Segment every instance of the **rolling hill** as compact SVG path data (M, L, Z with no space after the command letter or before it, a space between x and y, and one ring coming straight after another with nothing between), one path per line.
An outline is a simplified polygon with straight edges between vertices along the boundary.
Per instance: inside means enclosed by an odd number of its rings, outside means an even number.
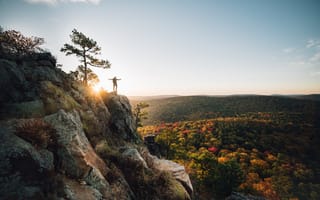
M287 96L282 96L242 95L233 95L229 96L181 96L166 98L159 98L153 99L149 97L146 99L140 98L139 100L135 99L131 99L131 104L134 105L142 101L147 102L150 106L146 110L148 113L148 119L143 122L147 125L156 124L163 122L170 122L206 119L218 117L229 117L252 113L262 112L266 113L284 113L294 115L298 115L300 119L314 122L320 119L320 101L318 100L320 95L309 95Z
M223 199L233 191L237 191L249 195L256 195L263 198L279 200L284 199L320 199L320 177L319 158L320 106L319 95L262 96L256 95L233 95L231 96L182 96L169 98L145 100L150 106L147 110L149 119L144 121L144 126L139 129L139 133L143 136L155 137L155 144L151 144L154 152L163 157L171 159L185 166L189 173L194 186L195 195L196 199L209 199L213 196L217 199ZM131 101L132 105L138 101Z

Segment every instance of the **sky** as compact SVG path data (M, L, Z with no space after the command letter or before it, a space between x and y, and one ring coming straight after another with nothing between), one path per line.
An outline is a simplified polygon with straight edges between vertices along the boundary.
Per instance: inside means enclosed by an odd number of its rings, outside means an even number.
M120 93L130 96L169 95L214 95L237 94L305 94L320 93L320 0L314 0L0 0L0 24L5 30L10 29L20 30L24 35L43 37L46 42L43 47L51 52L63 66L64 71L74 70L80 64L75 56L65 56L60 50L64 43L70 43L69 33L75 28L96 41L102 49L102 56L112 63L111 69L104 70L96 68L92 68L98 75L101 81L101 85L108 90L112 90L112 82L108 79L116 76L122 79L118 84Z

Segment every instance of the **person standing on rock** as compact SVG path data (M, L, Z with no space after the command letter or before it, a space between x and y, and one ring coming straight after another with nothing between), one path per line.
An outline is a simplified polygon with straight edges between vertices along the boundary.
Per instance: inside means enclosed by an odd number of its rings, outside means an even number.
M116 76L112 79L108 79L113 81L113 90L116 94L117 92L117 87L118 89L117 81L122 79L118 79Z

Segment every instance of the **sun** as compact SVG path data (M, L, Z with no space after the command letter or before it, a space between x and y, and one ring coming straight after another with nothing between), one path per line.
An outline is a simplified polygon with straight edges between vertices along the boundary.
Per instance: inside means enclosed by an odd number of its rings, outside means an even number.
M104 87L100 84L98 83L94 85L93 84L92 88L94 92L98 93L102 91L103 89L104 91Z

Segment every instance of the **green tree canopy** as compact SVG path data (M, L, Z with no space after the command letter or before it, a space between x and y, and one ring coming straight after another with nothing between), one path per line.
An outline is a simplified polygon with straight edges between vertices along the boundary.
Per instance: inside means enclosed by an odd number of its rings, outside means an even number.
M80 60L80 61L83 65L83 72L84 74L83 81L86 86L88 84L89 66L104 68L105 69L110 68L111 64L108 60L100 59L97 56L101 54L101 49L97 44L97 42L83 34L83 33L78 31L74 28L71 35L70 34L71 42L74 44L64 44L64 47L60 49L63 52L68 56L69 55L76 55Z
M84 82L85 72L84 66L83 65L79 65L75 72L74 71L70 72L70 73L75 80L82 82ZM87 83L92 86L98 83L99 82L99 78L98 78L97 74L96 74L89 68L88 67L86 72L87 74Z
M149 104L148 104L144 102L141 102L137 104L134 109L133 112L134 115L136 120L136 126L137 128L140 127L144 126L142 125L142 121L143 119L147 119L147 114L149 114L145 111L143 111L143 109L149 107Z

